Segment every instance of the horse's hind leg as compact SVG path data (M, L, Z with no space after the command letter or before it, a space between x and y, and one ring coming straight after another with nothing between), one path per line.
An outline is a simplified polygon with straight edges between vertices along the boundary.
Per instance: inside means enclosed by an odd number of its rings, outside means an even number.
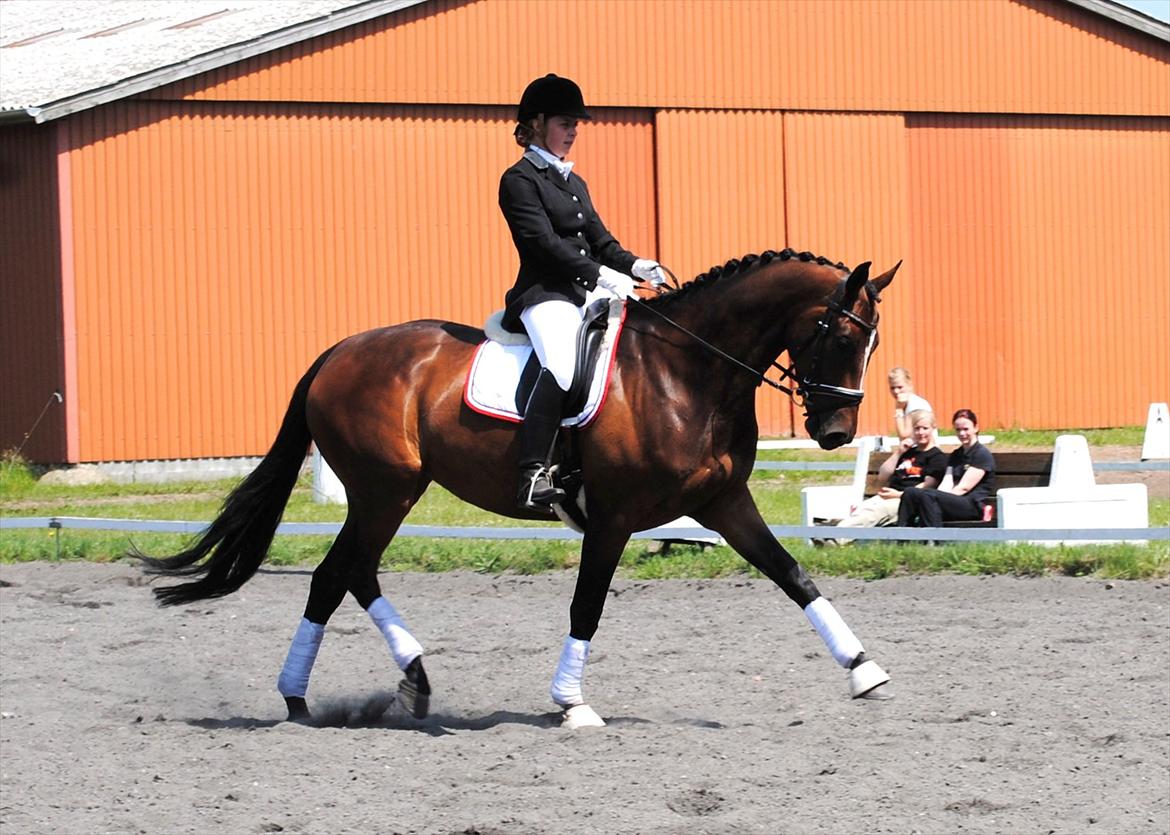
M408 500L395 502L389 500L374 513L352 503L345 524L325 557L314 572L307 604L278 681L278 690L286 700L290 720L303 720L310 716L305 699L309 678L328 622L348 590L366 611L385 637L396 662L407 674L400 687L400 697L406 709L418 717L425 716L430 689L421 662L422 649L390 602L382 596L377 579L377 570L380 558L410 508L425 489L425 483L413 490Z
M889 698L889 677L874 661L867 659L863 645L833 606L819 591L802 567L774 537L761 516L747 489L745 485L739 490L727 495L694 517L704 525L719 532L731 546L750 563L771 579L801 608L837 663L849 671L850 691L854 698Z

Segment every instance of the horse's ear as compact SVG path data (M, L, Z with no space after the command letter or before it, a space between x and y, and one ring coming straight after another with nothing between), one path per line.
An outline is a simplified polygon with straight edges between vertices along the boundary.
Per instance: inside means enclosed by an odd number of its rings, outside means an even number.
M893 268L874 279L873 283L879 292L884 291L891 282L903 262L900 260Z
M861 290L868 281L869 271L871 263L867 261L860 264L851 272L847 280L844 303L849 304L856 300Z

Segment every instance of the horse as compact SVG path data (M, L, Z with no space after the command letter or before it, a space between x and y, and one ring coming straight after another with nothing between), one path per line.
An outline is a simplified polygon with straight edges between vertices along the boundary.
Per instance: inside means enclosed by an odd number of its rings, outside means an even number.
M586 427L572 431L580 456L587 514L569 623L550 691L567 727L605 724L582 695L585 664L620 557L631 535L688 515L710 529L797 603L846 674L854 698L887 698L889 679L794 557L772 536L747 487L759 440L754 395L762 382L787 391L804 409L806 431L826 450L853 440L866 367L877 345L878 303L902 262L871 281L868 261L851 270L818 255L785 249L730 260L659 296L629 301L604 408ZM369 614L403 674L397 693L401 706L417 718L426 717L431 690L422 662L423 648L381 589L377 574L381 555L429 484L435 481L459 498L491 512L519 519L554 519L552 514L513 505L517 452L516 425L469 410L462 396L467 369L485 331L449 321L418 320L352 335L323 352L300 379L271 448L257 466L227 497L217 517L183 552L156 558L134 551L147 573L187 581L153 590L161 606L229 595L254 575L263 561L312 441L344 486L349 508L342 528L312 577L307 602L277 683L291 721L308 721L307 684L326 626L348 591ZM766 376L778 368L790 387ZM789 366L776 361L787 351Z

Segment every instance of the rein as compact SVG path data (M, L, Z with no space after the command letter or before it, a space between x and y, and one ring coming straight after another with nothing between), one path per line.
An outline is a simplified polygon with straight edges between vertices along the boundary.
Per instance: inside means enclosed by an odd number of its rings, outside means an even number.
M708 351L731 363L756 378L756 385L765 384L786 394L795 401L800 398L799 405L807 408L806 414L812 413L813 409L809 404L810 398L817 397L844 401L846 406L859 404L865 395L863 390L825 384L810 379L820 361L824 338L828 335L832 324L831 315L849 319L871 335L876 329L876 323L863 320L851 310L844 308L839 301L832 300L826 304L825 313L818 322L815 333L797 349L789 352L790 358L802 354L812 346L817 347L808 374L801 376L796 375L795 362L785 366L774 360L770 364L769 368L775 368L782 374L781 379L790 379L797 387L792 388L768 377L767 370L761 372L725 352L635 296L631 296L631 300L688 336ZM676 291L680 286L678 279L669 268L659 263L659 267L673 280L674 290L663 290L655 288L659 295Z

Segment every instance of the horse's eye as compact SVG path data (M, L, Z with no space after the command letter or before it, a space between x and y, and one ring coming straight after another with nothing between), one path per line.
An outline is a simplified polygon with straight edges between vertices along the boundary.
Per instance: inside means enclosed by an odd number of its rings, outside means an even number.
M850 338L844 335L841 335L836 338L837 347L843 351L849 350L853 347Z

